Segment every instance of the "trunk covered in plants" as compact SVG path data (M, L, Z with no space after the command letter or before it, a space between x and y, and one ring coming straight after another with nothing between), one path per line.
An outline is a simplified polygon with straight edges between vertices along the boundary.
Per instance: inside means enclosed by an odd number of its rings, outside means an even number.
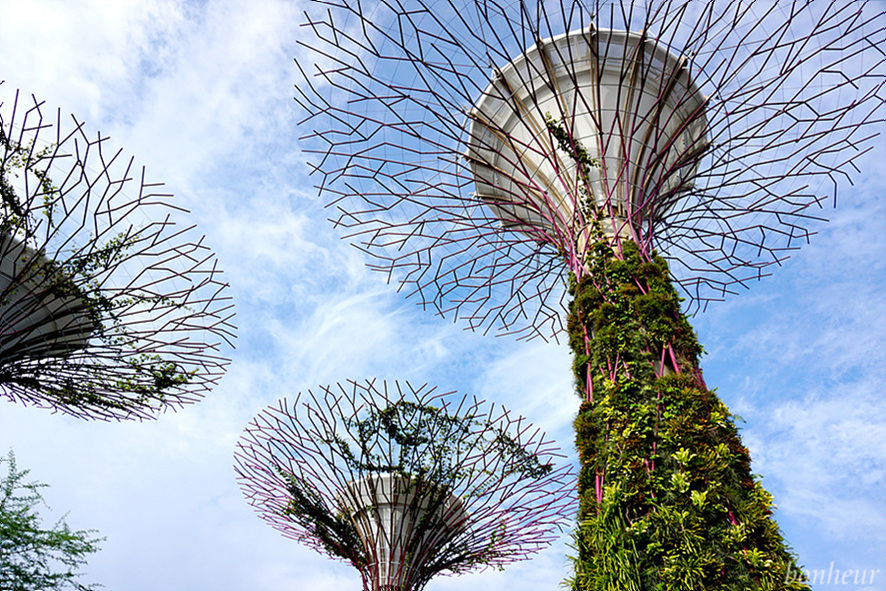
M680 299L670 281L667 266L659 257L646 258L634 242L624 241L617 252L602 239L570 288L573 299L568 322L577 390L584 399L574 425L582 470L579 479L580 513L576 539L576 570L572 585L574 591L808 589L806 584L787 576L798 571L771 515L773 500L751 473L748 451L742 444L731 413L705 384L697 363L702 349L680 307Z

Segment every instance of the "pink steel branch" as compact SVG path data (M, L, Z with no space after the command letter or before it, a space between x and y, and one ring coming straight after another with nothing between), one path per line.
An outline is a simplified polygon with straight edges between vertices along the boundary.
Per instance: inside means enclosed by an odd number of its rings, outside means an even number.
M373 256L373 266L426 307L467 322L471 328L554 338L560 330L565 274L583 272L590 225L596 218L618 246L622 240L634 240L648 256L655 250L668 258L676 280L697 308L763 276L813 234L823 204L836 199L837 187L848 179L882 121L885 16L864 2L747 3L736 0L688 3L671 0L632 2L557 0L550 2L382 1L378 3L321 2L329 11L305 24L317 37L305 43L317 63L305 73L298 100L308 114L303 126L335 222L356 246ZM572 157L580 147L560 148L546 117L579 141L581 124L595 127L585 148L598 159L584 182ZM615 64L619 69L615 84L597 84ZM518 122L505 124L489 116L491 102L502 116ZM561 99L545 102L545 92Z

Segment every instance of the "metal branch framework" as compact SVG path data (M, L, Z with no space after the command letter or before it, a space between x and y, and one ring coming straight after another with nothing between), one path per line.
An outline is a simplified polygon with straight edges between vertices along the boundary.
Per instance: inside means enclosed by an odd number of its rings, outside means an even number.
M228 362L221 349L233 340L232 307L216 258L192 227L178 224L186 212L172 204L160 184L147 182L144 169L109 145L108 137L90 134L80 120L47 111L35 98L25 99L16 92L13 99L0 104L0 287L0 396L88 419L143 419L200 399L222 377Z
M347 561L360 571L365 590L419 591L437 573L462 573L523 559L556 539L555 531L574 518L573 477L568 466L554 466L561 456L539 430L501 407L472 398L439 393L426 385L415 388L407 383L370 381L335 384L299 395L291 406L285 399L261 412L247 428L236 451L236 467L245 495L266 522L287 536L333 557Z
M855 170L854 160L869 149L882 119L886 34L884 13L866 2L709 0L624 2L595 0L385 0L369 3L330 0L305 23L315 37L302 42L317 63L312 67L299 65L304 77L297 100L308 113L302 127L335 222L354 244L374 257L373 265L423 305L479 329L549 338L561 331L565 273L582 274L592 224L597 221L615 241L634 240L646 254L663 253L692 307L703 306L764 275L810 237L823 209Z

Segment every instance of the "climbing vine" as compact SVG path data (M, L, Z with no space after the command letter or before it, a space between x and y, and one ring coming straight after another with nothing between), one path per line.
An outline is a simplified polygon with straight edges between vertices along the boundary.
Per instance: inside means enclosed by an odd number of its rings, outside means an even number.
M514 476L521 478L540 478L552 472L553 464L541 462L538 456L515 439L488 417L470 414L463 416L450 415L445 409L401 399L383 408L371 407L365 412L346 419L344 423L352 441L333 433L326 442L333 447L352 472L361 474L389 473L430 482L445 487L457 482L474 479L478 473L489 469L485 462L479 464L466 461L473 455L502 459L495 465L502 478ZM481 495L483 487L461 492L466 495Z

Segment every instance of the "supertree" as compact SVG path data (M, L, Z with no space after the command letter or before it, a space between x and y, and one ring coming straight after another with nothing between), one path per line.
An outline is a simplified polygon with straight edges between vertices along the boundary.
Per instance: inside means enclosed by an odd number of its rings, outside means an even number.
M561 304L568 299L567 330L581 404L574 427L582 469L579 482L580 509L574 589L766 588L803 587L801 581L784 581L794 564L771 516L771 498L751 475L749 460L726 406L706 387L697 361L702 350L685 315L762 276L810 237L821 208L848 179L883 119L884 13L866 2L705 0L596 1L592 0L383 0L378 3L320 2L327 10L307 21L316 38L303 43L317 58L315 68L304 68L297 99L306 112L304 140L318 156L314 165L337 224L354 244L374 257L374 265L421 304L482 330L548 338L562 332ZM674 281L690 300L684 311Z
M500 407L474 398L439 392L425 385L416 388L407 383L370 380L329 385L298 395L291 406L285 399L261 412L246 429L236 452L236 468L246 497L266 521L284 534L332 557L347 561L360 571L365 591L420 591L434 575L470 572L523 559L556 539L554 532L574 517L573 478L568 465L554 466L561 456L538 429Z
M232 305L215 256L192 227L175 222L187 212L174 205L158 183L147 182L144 169L110 146L107 136L90 134L80 120L49 111L34 97L22 98L16 90L13 99L0 103L0 374L0 396L87 419L144 419L198 400L221 378L228 363L220 348L233 340Z

